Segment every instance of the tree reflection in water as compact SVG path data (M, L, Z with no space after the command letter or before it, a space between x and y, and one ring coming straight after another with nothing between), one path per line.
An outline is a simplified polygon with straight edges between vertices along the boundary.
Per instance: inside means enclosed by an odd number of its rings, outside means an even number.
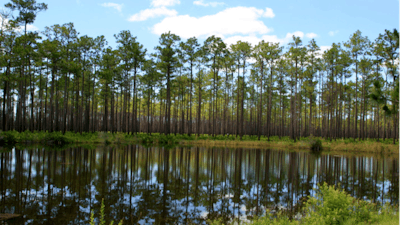
M123 219L126 224L142 223L171 224L204 223L208 219L222 218L226 221L235 218L249 218L262 215L266 209L281 205L295 212L297 203L311 194L318 183L339 184L348 192L357 197L381 203L386 201L397 205L399 201L398 176L398 158L325 155L317 156L303 152L292 152L276 150L180 147L169 149L132 145L119 148L105 147L89 150L81 147L64 150L50 150L41 147L27 150L15 149L0 153L0 186L1 192L0 213L9 213L24 214L23 218L16 219L12 222L16 224L33 223L55 223L60 224L89 222L91 209L98 213L103 197L106 204L106 221Z

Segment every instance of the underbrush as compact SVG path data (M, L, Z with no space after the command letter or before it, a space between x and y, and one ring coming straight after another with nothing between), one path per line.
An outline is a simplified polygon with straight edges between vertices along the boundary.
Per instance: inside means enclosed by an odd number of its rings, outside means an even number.
M308 149L314 151L332 151L366 153L366 152L373 153L397 154L398 150L398 140L394 146L392 143L393 139L380 140L378 143L376 139L367 139L359 141L352 138L342 139L325 139L318 137L300 137L295 141L287 137L271 136L268 142L268 137L261 136L259 141L257 135L243 135L242 137L230 134L226 135L214 135L202 134L198 135L194 134L190 135L186 134L171 134L167 135L158 133L138 133L134 134L119 132L84 132L80 133L67 131L64 135L60 132L32 132L28 131L22 132L9 131L5 132L0 132L0 146L11 145L18 143L24 144L38 143L54 145L60 145L72 143L91 144L135 144L139 143L145 145L173 146L178 144L185 145L195 145L209 147L240 147L263 148L296 149Z
M314 152L318 152L322 150L322 142L320 138L313 137L312 134L308 139L308 143L310 150Z
M29 144L38 143L50 145L62 145L74 143L98 143L99 141L97 132L93 133L81 133L83 134L72 132L67 132L63 135L62 132L47 132L43 131L37 132L23 131L25 132L10 131L5 132L0 132L0 145L14 145L18 143L21 144Z
M189 139L188 135L184 136L185 135L179 135L179 137L171 134L169 135L162 134L156 133L150 134L142 133L138 133L136 136L137 140L141 143L145 144L149 144L168 145L174 145L179 143L179 140L183 139L187 140Z
M59 145L63 145L69 143L73 142L72 141L67 135L63 135L62 133L56 132L51 132L53 133L49 133L44 137L43 141L45 141L47 143Z
M12 145L16 143L17 142L17 138L18 132L14 131L9 131L7 132L1 132L0 135L0 144L3 145Z

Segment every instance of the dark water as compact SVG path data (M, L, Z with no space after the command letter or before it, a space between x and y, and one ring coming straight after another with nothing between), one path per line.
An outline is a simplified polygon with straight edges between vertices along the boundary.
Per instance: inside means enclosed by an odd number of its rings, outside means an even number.
M263 214L266 209L281 205L292 211L296 210L296 204L306 196L314 193L313 189L318 183L341 184L352 196L377 202L389 202L397 205L399 201L398 158L326 155L317 156L303 152L294 152L274 150L231 149L217 148L175 148L167 150L155 147L128 146L119 148L99 147L94 150L75 148L64 150L51 150L43 148L36 148L29 150L16 149L1 153L0 170L0 213L9 213L24 214L22 218L9 220L7 224L87 224L92 209L98 215L102 198L106 206L105 212L107 221L124 219L124 224L188 224L202 224L208 219L221 218L228 220L235 218L244 219Z

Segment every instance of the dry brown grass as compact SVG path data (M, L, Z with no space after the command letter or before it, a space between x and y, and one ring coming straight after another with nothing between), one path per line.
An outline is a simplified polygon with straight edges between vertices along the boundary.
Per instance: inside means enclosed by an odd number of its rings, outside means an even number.
M331 151L336 152L357 152L362 153L364 152L388 154L399 154L399 147L398 145L388 144L377 142L352 143L347 143L347 144L342 142L336 143L323 142L323 146Z
M236 141L228 140L230 141L212 140L197 140L187 141L184 140L180 141L181 146L182 145L193 145L201 147L224 147L257 148L277 148L281 149L284 148L284 149L289 148L306 148L306 146L302 146L301 144L297 143L296 144L285 142L273 142L251 141Z
M336 142L334 141L331 142L323 140L322 143L323 149L322 153L338 153L342 154L346 153L355 154L361 154L365 155L374 154L383 154L392 156L399 157L399 145L388 144L377 142L346 143L339 141ZM296 150L300 151L309 150L309 146L307 142L301 141L294 143L285 141L279 142L248 141L232 141L210 140L195 140L189 141L181 140L180 143L182 145L192 145L202 147L226 147L249 148L268 148L279 149Z

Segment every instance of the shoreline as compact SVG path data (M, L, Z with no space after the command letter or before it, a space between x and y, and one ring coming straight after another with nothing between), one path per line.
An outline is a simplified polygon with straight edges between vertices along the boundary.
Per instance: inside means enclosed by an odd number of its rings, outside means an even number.
M285 150L310 151L310 148L307 142L303 141L298 141L294 143L290 142L280 141L276 142L248 141L230 141L208 140L197 140L195 141L182 141L182 145L192 145L202 147L225 147L248 148L273 148ZM322 140L322 148L321 153L355 153L353 154L362 153L370 153L393 154L399 154L399 146L397 145L383 143L379 142L373 143L367 143L363 142L355 143L344 143L342 140L329 142L329 141Z
M124 133L107 133L103 132L87 133L79 134L81 133L68 132L64 135L59 132L31 132L27 131L23 132L9 131L7 132L0 132L0 146L20 144L24 145L39 144L55 146L68 144L89 145L91 144L96 145L102 144L109 145L116 145L137 144L170 147L179 146L216 147L239 148L245 148L260 149L271 148L284 150L305 151L311 151L311 144L319 140L322 148L321 153L341 153L362 154L367 153L393 155L399 156L399 143L391 144L392 139L388 139L379 141L371 139L359 141L355 141L352 139L339 139L330 141L323 138L315 137L303 137L295 142L287 137L271 137L269 142L266 137L262 137L260 141L254 136L243 136L243 140L238 140L240 137L218 135L214 137L208 135L192 136L177 134L166 135L155 133L151 134L143 133L139 133L135 135Z

